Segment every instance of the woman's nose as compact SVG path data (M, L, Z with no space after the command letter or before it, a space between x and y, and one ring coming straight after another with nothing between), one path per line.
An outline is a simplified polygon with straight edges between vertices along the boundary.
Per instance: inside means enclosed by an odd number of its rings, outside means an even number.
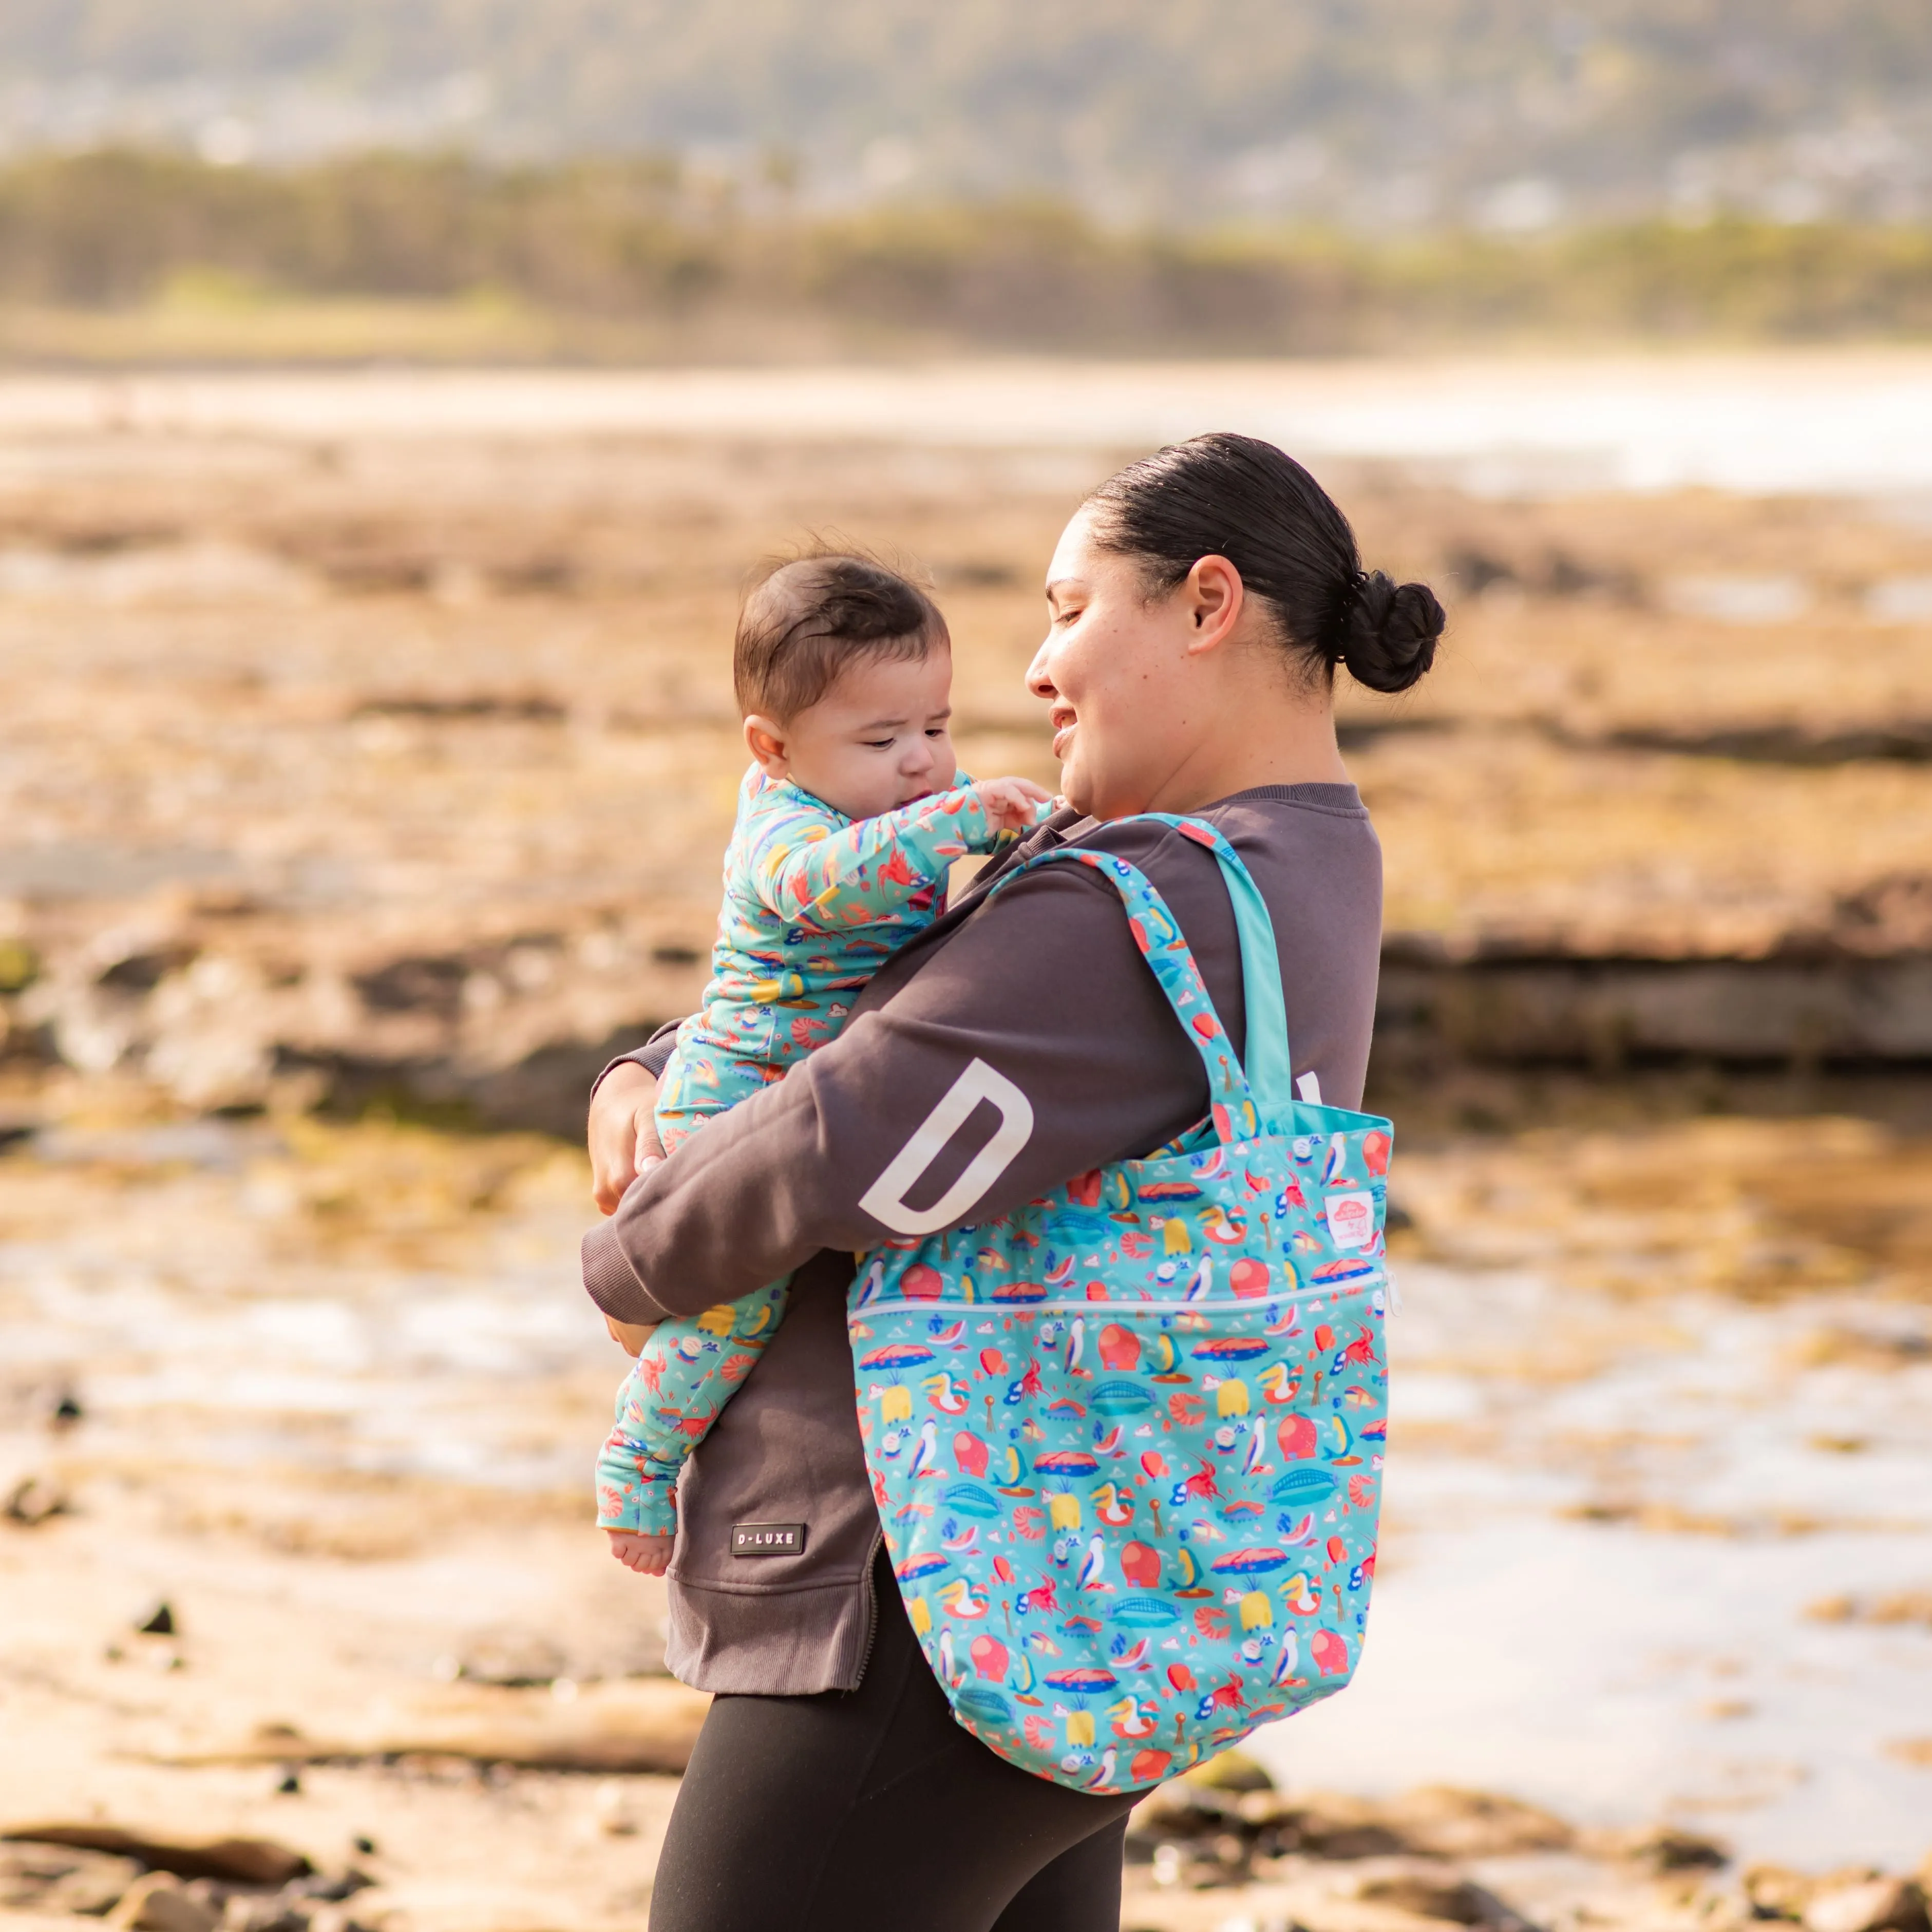
M1044 701L1050 701L1059 694L1048 668L1051 640L1043 641L1025 673L1025 684L1030 693Z

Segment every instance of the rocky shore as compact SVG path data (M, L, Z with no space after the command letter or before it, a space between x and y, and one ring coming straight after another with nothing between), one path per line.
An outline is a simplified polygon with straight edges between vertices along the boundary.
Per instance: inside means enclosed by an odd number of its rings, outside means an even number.
M1916 1876L1865 1867L1814 1874L1764 1863L1737 1869L1720 1841L1676 1828L1581 1831L1544 1810L1505 1796L1437 1786L1381 1802L1326 1793L1282 1794L1253 1760L1237 1752L1153 1792L1130 1820L1122 1932L1426 1932L1445 1925L1516 1932L1600 1927L1700 1932L1784 1924L1812 1932L1926 1932L1932 1854ZM364 1832L353 1834L346 1857L326 1868L292 1844L270 1838L173 1836L98 1822L16 1823L0 1834L0 1926L50 1932L87 1918L140 1932L376 1932L418 1918L394 1899L398 1853ZM626 1841L637 1837L646 1810L659 1825L673 1791L606 1781L596 1786L576 1836ZM479 1754L383 1753L376 1761L404 1780L463 1782ZM553 1928L590 1923L560 1900L547 1914L496 1923ZM517 1774L500 1760L483 1764L483 1783L494 1794L514 1789ZM293 1796L302 1780L290 1770L281 1787Z
M0 630L13 699L0 725L0 1040L8 1067L151 1082L190 1108L397 1100L496 1124L572 1129L585 1080L609 1044L689 1004L710 945L715 858L740 766L724 652L737 581L752 559L812 530L842 530L930 566L957 632L961 744L970 765L1052 774L1019 675L1038 633L1036 576L1060 520L1110 454L617 438L286 428L250 436L126 425L107 411L98 428L22 433L0 488ZM1453 624L1438 673L1401 705L1349 694L1343 733L1390 855L1382 1074L1427 1088L1458 1067L1870 1072L1932 1063L1932 542L1907 507L1688 496L1492 504L1378 470L1336 474L1372 556L1444 588Z
M410 428L146 428L104 410L95 423L18 428L0 474L0 1927L114 1922L183 1932L622 1932L636 1925L700 1702L663 1677L656 1588L611 1565L587 1525L587 1470L620 1366L572 1279L588 1185L576 1142L590 1075L699 990L739 755L722 646L747 561L808 529L836 529L928 564L955 627L962 754L970 769L1051 774L1018 676L1037 638L1037 572L1063 514L1112 453ZM1808 1932L1922 1932L1931 1799L1932 1087L1932 535L1910 506L1680 496L1493 502L1393 468L1337 475L1372 558L1446 586L1453 622L1440 673L1402 706L1349 698L1344 736L1388 849L1389 925L1374 1078L1400 1121L1391 1246L1402 1290L1385 1540L1370 1649L1348 1697L1253 1741L1254 1759L1156 1793L1136 1818L1124 1927L1151 1932L1803 1926Z

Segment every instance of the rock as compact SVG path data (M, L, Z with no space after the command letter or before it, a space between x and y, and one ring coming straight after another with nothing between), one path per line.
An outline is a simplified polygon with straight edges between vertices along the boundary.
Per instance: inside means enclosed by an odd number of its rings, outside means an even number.
M166 1599L159 1600L133 1621L131 1627L137 1634L172 1636L177 1634L177 1624L171 1605Z
M157 1871L136 1882L109 1915L108 1923L132 1932L214 1932L220 1922L218 1916L206 1904L186 1894L174 1876Z
M46 1911L96 1916L106 1912L142 1875L142 1867L133 1859L76 1848L39 1844L0 1845L0 1907L32 1907Z
M1682 1828L1660 1826L1642 1831L1592 1837L1589 1846L1606 1855L1641 1865L1658 1874L1721 1868L1730 1862L1730 1851L1718 1840Z
M1228 1792L1178 1778L1157 1786L1133 1808L1131 1829L1153 1835L1170 1838L1196 1836L1221 1829L1224 1820L1241 1816L1244 1796Z
M1802 1918L1804 1907L1820 1882L1814 1876L1778 1866L1760 1864L1748 1868L1742 1876L1742 1888L1754 1915L1761 1918L1797 1920Z
M308 1919L308 1932L368 1932L368 1929L364 1926L345 1908L338 1905L325 1905L318 1908Z
M1925 1932L1928 1924L1925 1895L1911 1879L1874 1876L1852 1880L1829 1879L1822 1881L1802 1908L1802 1922L1808 1932Z
M184 1880L210 1878L232 1883L280 1887L309 1874L313 1868L305 1856L272 1840L236 1838L202 1840L166 1840L106 1825L48 1823L14 1828L0 1834L0 1843L62 1846L110 1853Z
M1439 1874L1409 1872L1380 1874L1364 1879L1354 1888L1354 1896L1363 1903L1388 1906L1423 1918L1467 1925L1520 1923L1516 1916L1484 1889L1448 1871Z
M224 1932L308 1932L309 1920L306 1910L277 1894L266 1898L244 1894L232 1894L226 1900L223 1922Z
M1575 1842L1576 1833L1564 1821L1546 1811L1508 1796L1449 1786L1430 1786L1409 1792L1389 1806L1388 1821L1417 1851L1456 1860L1570 1850Z
M333 1903L344 1900L373 1886L375 1881L363 1872L352 1868L333 1874L317 1873L296 1881L284 1888L284 1897L305 1898Z
M8 1493L3 1510L8 1519L26 1526L35 1526L55 1516L68 1512L72 1504L66 1491L56 1480L40 1474L31 1474L19 1480Z
M1125 1849L1129 1864L1153 1867L1154 1882L1160 1886L1184 1886L1197 1889L1239 1885L1251 1875L1252 1855L1266 1841L1242 1816L1243 1806L1272 1794L1232 1792L1182 1778L1170 1780L1145 1798L1132 1814Z
M1298 1797L1293 1816L1282 1821L1282 1850L1324 1860L1347 1861L1406 1853L1412 1849L1406 1834L1392 1818L1388 1808L1372 1802L1334 1793L1315 1793Z
M1274 1790L1274 1780L1259 1762L1238 1750L1232 1749L1193 1767L1182 1775L1182 1782L1234 1794L1268 1792Z
M276 1762L285 1764L374 1757L458 1757L506 1766L606 1772L682 1773L710 1702L708 1696L667 1678L585 1685L573 1700L560 1702L546 1689L512 1690L458 1684L418 1694L407 1712L385 1706L364 1722L347 1718L331 1729L307 1731L287 1723L268 1723L234 1741L184 1746L158 1754L158 1761L169 1763Z
M568 1673L566 1656L554 1642L538 1633L509 1628L482 1631L471 1639L457 1658L457 1676L468 1681L511 1688L521 1688L549 1684Z

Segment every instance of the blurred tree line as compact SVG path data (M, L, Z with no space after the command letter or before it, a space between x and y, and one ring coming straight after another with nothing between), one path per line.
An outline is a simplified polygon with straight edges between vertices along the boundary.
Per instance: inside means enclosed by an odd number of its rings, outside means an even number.
M980 200L1045 191L1115 218L1188 223L1205 209L1322 220L1366 230L1478 220L1487 193L1527 177L1558 192L1565 215L1605 220L1684 203L1787 212L1762 196L1781 183L1814 196L1810 213L1891 218L1932 207L1932 9L1919 0L8 0L0 8L0 140L50 150L138 139L194 147L211 118L236 116L246 134L230 157L293 162L326 152L444 143L500 158L662 151L743 158L776 142L794 154L811 188L848 200Z
M1112 353L1266 354L1378 351L1480 340L1649 337L1796 340L1932 333L1932 232L1909 226L1786 225L1725 218L1692 228L1655 220L1516 239L1452 231L1381 243L1330 232L1228 227L1195 232L1114 233L1049 202L895 208L836 216L798 213L776 184L761 198L692 182L673 163L632 160L508 170L455 158L371 154L284 171L212 166L166 154L104 152L19 161L0 171L0 303L25 308L138 310L195 275L220 278L256 300L506 298L557 316L700 331L714 318L809 318L852 346L904 344Z

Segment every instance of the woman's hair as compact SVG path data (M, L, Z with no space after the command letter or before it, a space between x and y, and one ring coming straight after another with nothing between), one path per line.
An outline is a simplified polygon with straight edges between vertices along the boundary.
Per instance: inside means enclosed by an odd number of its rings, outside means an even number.
M785 722L820 701L848 665L865 658L918 659L950 642L944 620L928 595L906 578L863 555L827 552L797 557L771 567L748 591L740 611L734 641L734 684L740 710Z
M1138 561L1156 594L1177 587L1204 556L1226 556L1271 619L1283 646L1312 678L1328 681L1339 662L1361 684L1390 694L1409 688L1430 669L1446 620L1441 604L1427 586L1364 572L1354 534L1346 518L1306 470L1274 445L1238 434L1217 431L1168 447L1118 472L1088 497L1094 539L1106 549Z

